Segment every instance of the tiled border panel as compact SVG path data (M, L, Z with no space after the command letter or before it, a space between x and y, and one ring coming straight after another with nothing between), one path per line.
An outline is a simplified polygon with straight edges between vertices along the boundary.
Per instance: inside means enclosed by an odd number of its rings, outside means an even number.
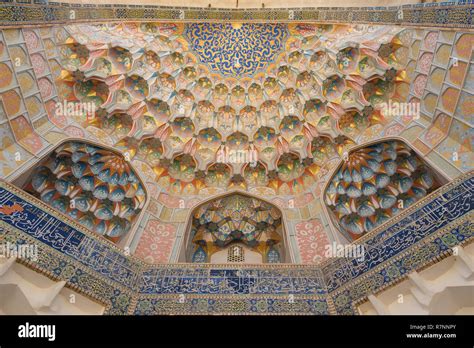
M127 20L180 21L186 22L195 21L245 21L268 22L292 22L339 23L347 22L356 23L384 24L425 27L437 27L468 28L473 26L474 4L470 1L447 2L437 3L424 3L409 5L386 7L352 7L296 8L252 9L235 9L172 7L141 5L113 5L71 4L55 2L50 2L46 5L33 2L3 2L0 6L0 26L16 26L28 24L70 24L74 22L121 21Z

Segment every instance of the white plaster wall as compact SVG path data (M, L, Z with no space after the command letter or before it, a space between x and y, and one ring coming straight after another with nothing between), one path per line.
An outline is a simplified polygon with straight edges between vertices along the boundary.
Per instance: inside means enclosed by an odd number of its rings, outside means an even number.
M374 295L369 296L369 300L358 307L360 313L364 315L385 314L401 315L406 314L444 314L448 315L461 314L474 314L474 242L465 247L456 247L457 256L450 256L422 271L410 273L405 280L393 287Z
M16 262L14 258L0 258L0 315L12 315L16 314L33 315L99 315L103 314L105 307L70 289L64 287L65 283L64 281L57 282Z

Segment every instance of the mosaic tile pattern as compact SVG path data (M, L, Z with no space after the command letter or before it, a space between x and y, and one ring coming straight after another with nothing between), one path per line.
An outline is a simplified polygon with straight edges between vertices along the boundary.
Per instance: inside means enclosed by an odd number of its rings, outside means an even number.
M133 293L130 288L114 281L110 281L105 278L103 274L92 271L89 265L85 265L67 256L60 250L56 250L49 248L42 244L38 244L38 260L33 263L26 261L27 266L39 271L54 280L63 280L67 281L67 286L97 301L106 307L106 314L117 315L124 315L129 313L131 308ZM37 242L36 238L24 234L18 230L16 231L4 226L0 222L0 240L4 243L8 242L20 245L27 243L32 244ZM98 258L96 253L97 262L108 261Z
M179 7L171 7L128 5L111 5L75 4L69 4L53 2L47 5L42 5L18 3L13 4L7 3L1 4L1 19L0 24L21 23L34 23L94 20L96 21L157 18L161 20L178 21L201 21L210 20L226 22L230 20L245 21L278 21L297 21L366 23L393 24L419 26L469 27L473 25L472 18L472 12L473 4L468 2L457 3L449 2L406 5L399 7L325 7L314 9L303 8L283 9L278 8L266 9L229 9L209 8L199 9ZM71 15L71 9L75 12Z
M220 296L199 296L179 297L145 298L139 297L133 314L140 315L187 315L192 314L199 315L203 315L211 313L215 314L232 315L290 315L294 314L303 315L327 315L329 312L328 303L323 299L305 298L305 297L289 300L288 297L276 298L273 296L258 296L254 295L252 299L248 300L243 298L228 298Z
M312 295L325 294L325 290L321 272L310 267L296 265L270 268L247 266L237 269L233 268L229 265L210 265L206 264L193 267L186 265L167 265L163 267L156 266L143 271L138 289L141 294L209 294L232 295L263 294L286 295L291 294Z
M458 220L453 224L446 228L427 240L423 247L418 247L407 250L399 257L395 258L394 262L376 268L373 272L368 273L359 279L354 281L348 282L344 288L331 293L332 302L335 304L335 309L338 314L347 315L353 315L358 313L357 308L357 304L367 299L367 296L384 288L396 282L400 279L405 277L414 270L420 269L428 264L427 260L435 260L442 255L448 255L452 252L452 248L463 243L468 240L472 240L474 233L474 226L473 222L474 214L470 213L464 218Z

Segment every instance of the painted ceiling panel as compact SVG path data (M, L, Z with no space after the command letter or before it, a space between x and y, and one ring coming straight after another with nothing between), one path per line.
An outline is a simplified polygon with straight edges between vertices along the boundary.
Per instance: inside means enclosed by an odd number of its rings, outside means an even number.
M210 23L168 24L164 23L124 23L96 25L82 24L64 27L60 51L63 70L57 84L59 89L71 91L65 94L68 101L93 104L96 109L95 115L81 115L75 118L85 131L116 147L133 160L147 163L155 174L155 181L164 186L164 190L174 194L197 195L212 187L236 187L247 190L259 189L277 194L300 194L310 189L317 180L320 167L330 160L342 157L346 148L357 143L358 138L370 128L387 126L393 117L384 114L380 107L386 101L406 100L406 50L411 41L411 30L386 26L354 25Z

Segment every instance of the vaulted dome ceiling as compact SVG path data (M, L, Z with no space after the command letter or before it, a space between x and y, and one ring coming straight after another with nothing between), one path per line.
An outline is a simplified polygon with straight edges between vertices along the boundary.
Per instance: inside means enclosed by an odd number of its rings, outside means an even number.
M328 170L328 161L341 158L347 147L355 144L367 128L387 125L391 115L384 115L379 105L389 99L394 101L407 99L408 85L405 80L406 46L412 33L401 28L363 25L270 24L204 23L176 24L154 23L124 23L120 24L67 26L63 33L64 43L60 49L64 69L58 82L60 92L67 100L94 103L97 109L95 117L75 116L76 120L90 135L121 150L128 159L142 163L149 169L147 175L167 191L176 194L211 194L215 188L258 188L267 194L295 194L303 192L313 185L321 169ZM217 155L222 154L258 154L252 161L219 160Z

